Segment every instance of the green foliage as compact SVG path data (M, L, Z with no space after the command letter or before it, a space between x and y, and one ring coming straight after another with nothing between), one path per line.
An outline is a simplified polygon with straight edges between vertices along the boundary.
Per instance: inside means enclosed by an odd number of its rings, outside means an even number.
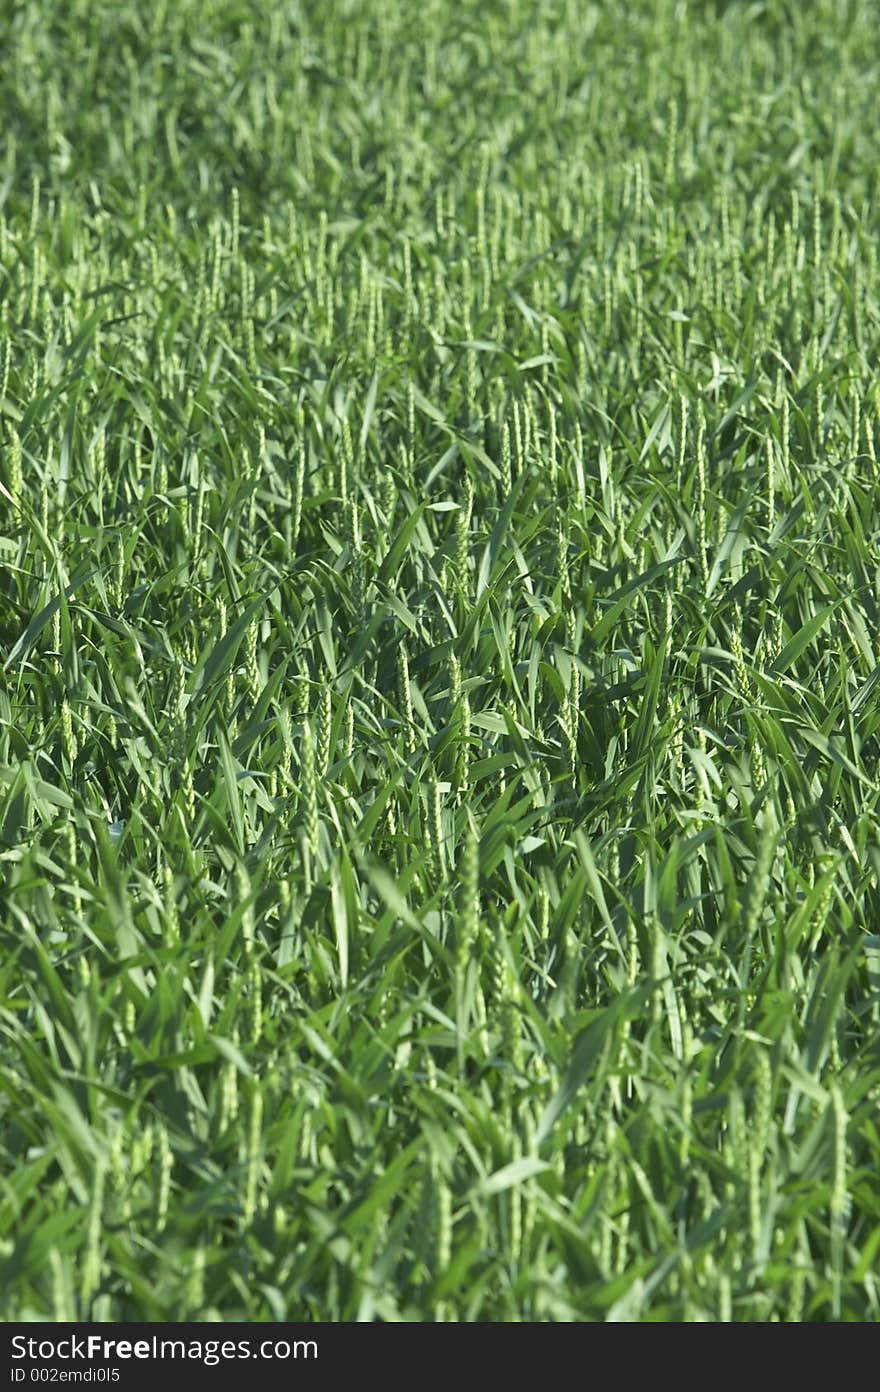
M880 1010L877 584L880 306L875 14L871 4L476 2L341 0L263 6L200 0L153 6L75 0L6 8L0 90L7 142L0 172L0 1149L0 1285L4 1318L859 1320L878 1318Z

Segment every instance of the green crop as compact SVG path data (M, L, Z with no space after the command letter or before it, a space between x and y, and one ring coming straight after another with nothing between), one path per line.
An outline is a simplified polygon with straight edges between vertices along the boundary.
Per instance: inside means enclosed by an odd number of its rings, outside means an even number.
M876 1320L880 1136L880 726L877 579L880 313L877 18L873 4L546 0L308 0L2 4L0 183L0 1314L9 1319Z

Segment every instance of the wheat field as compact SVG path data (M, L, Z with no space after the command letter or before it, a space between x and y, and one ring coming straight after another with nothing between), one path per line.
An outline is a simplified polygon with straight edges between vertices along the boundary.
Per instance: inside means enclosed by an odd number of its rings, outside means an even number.
M872 1321L878 1317L880 1024L878 701L880 64L874 4L546 0L179 1L143 8L124 0L0 3L5 146L0 159L0 1308L5 1320Z

